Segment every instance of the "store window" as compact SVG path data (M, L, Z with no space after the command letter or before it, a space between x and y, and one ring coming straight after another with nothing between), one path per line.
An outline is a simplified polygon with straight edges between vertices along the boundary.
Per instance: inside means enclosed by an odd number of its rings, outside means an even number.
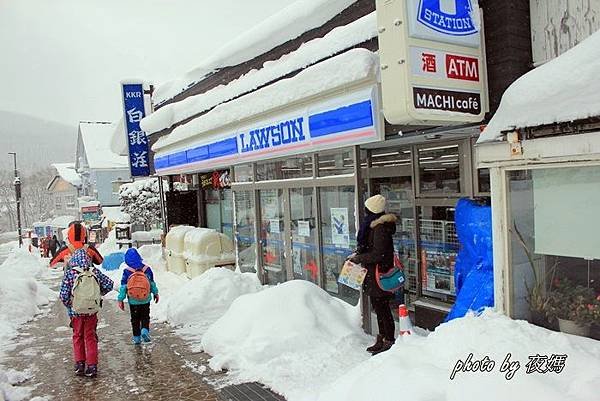
M326 152L318 154L318 173L319 177L331 176L349 174L353 174L354 170L354 161L352 149L346 150L338 150L334 152Z
M375 169L377 168L390 167L408 166L410 169L411 163L411 153L410 149L403 148L395 150L391 148L385 148L383 149L377 149L371 151L371 167Z
M253 191L235 191L235 197L236 219L236 231L237 261L239 269L243 272L252 272L256 271L257 241L255 231L255 204Z
M355 208L355 190L353 186L341 186L339 187L326 187L320 188L320 195L322 227L322 245L324 285L327 292L346 301L351 304L356 305L359 299L359 291L337 283L338 276L345 260L353 251L356 247L356 218L354 214Z
M420 270L421 286L423 294L447 300L456 294L454 278L455 263L459 248L459 244L456 230L454 214L455 210L453 207L441 206L422 206L417 208L419 216L419 237L421 249L421 257Z
M205 190L206 225L207 227L223 233L233 239L233 206L232 191L228 188L222 189L209 189Z
M238 165L234 167L234 180L239 183L242 182L252 182L253 178L253 165L251 164L245 164L241 165Z
M259 191L261 214L262 219L261 224L260 237L262 245L262 252L261 259L263 268L265 271L265 284L274 284L281 283L286 281L285 255L283 194L283 190L278 189L272 190L263 190Z
M460 154L459 144L451 145L422 148L418 149L419 175L419 187L422 194L442 195L451 194L458 194L462 192L461 181Z
M511 274L512 278L511 301L513 317L526 319L543 326L568 332L567 323L574 322L589 336L600 339L600 302L597 298L600 293L600 240L598 234L600 219L600 166L549 168L513 171L508 172L509 224Z
M294 278L307 280L317 284L318 280L319 264L317 260L318 256L317 248L316 223L316 214L314 210L314 203L315 190L312 188L292 188L290 192L291 222L292 238L292 259Z
M309 178L313 176L313 163L311 155L304 155L299 157L291 157L281 160L265 162L257 164L257 180L261 181L286 179L303 178Z

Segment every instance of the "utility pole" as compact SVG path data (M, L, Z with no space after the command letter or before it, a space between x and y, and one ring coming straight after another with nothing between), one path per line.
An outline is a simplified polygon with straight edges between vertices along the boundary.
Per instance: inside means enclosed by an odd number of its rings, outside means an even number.
M17 217L18 235L19 247L22 247L23 243L22 234L21 218L20 214L21 198L21 183L18 172L17 167L17 163L16 152L9 152L8 154L13 156L14 164L14 172L15 178L14 182L16 198L16 209Z

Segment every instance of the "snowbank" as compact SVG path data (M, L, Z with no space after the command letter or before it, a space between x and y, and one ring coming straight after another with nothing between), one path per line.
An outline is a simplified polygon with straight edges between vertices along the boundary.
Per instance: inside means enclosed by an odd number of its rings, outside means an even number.
M212 323L222 316L232 303L236 299L242 295L260 291L262 286L255 274L234 272L224 268L214 268L191 280L167 301L166 319L173 325L187 329L186 332L197 337L203 334Z
M249 60L301 35L305 32L324 24L357 0L299 0L292 3L284 9L265 19L253 28L228 43L212 56L205 60L202 65L191 71L181 78L159 86L156 91L154 98L158 104L173 97L193 84L201 80L212 72L220 68L237 65Z
M29 254L25 249L13 248L7 259L0 267L0 363L3 358L3 354L10 344L10 340L16 336L19 328L23 324L31 320L42 311L41 306L46 305L57 298L57 293L46 286L41 280L49 278L51 273L39 257ZM13 371L4 371L0 365L0 399L19 400L26 398L29 394L29 390L25 388L15 388L11 385L24 381L23 374Z
M377 35L377 26L374 12L345 26L337 27L323 37L315 39L301 45L297 50L285 55L278 60L265 63L263 67L257 70L253 70L226 85L220 85L202 94L189 97L181 101L164 106L142 120L141 125L146 132L153 133L170 127L176 123L203 112L217 105L254 90L287 75L370 39Z
M502 97L499 108L479 138L478 142L494 141L501 138L503 131L526 127L535 127L541 125L579 120L591 117L600 116L600 82L597 78L600 73L600 32L596 32L578 45L551 61L529 72L510 85Z
M359 365L334 382L316 398L300 398L304 401L353 401L376 400L380 401L404 399L411 400L478 401L485 399L491 401L504 401L512 399L518 394L519 399L534 401L586 401L598 399L598 384L600 380L600 342L589 339L554 332L531 325L524 321L516 321L494 312L488 311L478 318L472 315L441 325L429 337L409 336L401 338L391 350L370 359ZM554 372L526 374L529 357L537 355L567 354L566 366L560 375ZM459 359L465 361L469 353L473 353L473 361L482 359L487 356L496 363L492 372L458 372L452 381L450 376ZM506 374L499 371L507 353L511 353L511 362L519 361L520 367L511 380L506 380Z
M329 295L322 289L307 281L295 280L255 293L237 298L226 313L208 329L202 340L202 348L213 356L209 365L214 369L228 368L233 382L258 381L264 383L290 400L320 389L332 382L349 369L365 360L369 355L363 350L370 338L362 331L359 310Z

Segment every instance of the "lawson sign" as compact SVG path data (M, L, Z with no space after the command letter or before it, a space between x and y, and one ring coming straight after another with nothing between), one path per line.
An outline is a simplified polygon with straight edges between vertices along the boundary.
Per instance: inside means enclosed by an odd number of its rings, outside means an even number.
M219 168L241 163L322 150L382 140L383 130L378 127L380 123L375 112L374 88L369 88L369 96L354 96L284 114L244 127L229 135L220 133L188 147L175 151L161 151L155 156L154 167L159 174L168 174Z
M477 0L408 0L409 35L414 38L437 41L476 48L480 45L479 30L479 10Z

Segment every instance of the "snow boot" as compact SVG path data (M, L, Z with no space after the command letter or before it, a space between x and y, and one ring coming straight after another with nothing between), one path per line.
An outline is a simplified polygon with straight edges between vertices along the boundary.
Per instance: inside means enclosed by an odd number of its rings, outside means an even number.
M376 338L376 343L366 349L366 351L372 353L380 349L383 343L383 336L379 334L378 334Z
M85 371L85 375L86 377L95 378L97 375L97 365L88 365L87 369Z
M139 336L133 336L132 339L133 344L135 345L139 345L141 342L141 337Z
M146 342L150 342L151 340L150 334L148 329L144 328L142 328L141 331L141 336L143 341Z
M81 361L83 362L77 362L75 363L74 372L76 376L84 376L85 366L85 362Z
M380 353L388 350L394 345L395 341L396 340L391 340L383 339L382 345L381 348L373 352L372 351L372 355L376 355Z

